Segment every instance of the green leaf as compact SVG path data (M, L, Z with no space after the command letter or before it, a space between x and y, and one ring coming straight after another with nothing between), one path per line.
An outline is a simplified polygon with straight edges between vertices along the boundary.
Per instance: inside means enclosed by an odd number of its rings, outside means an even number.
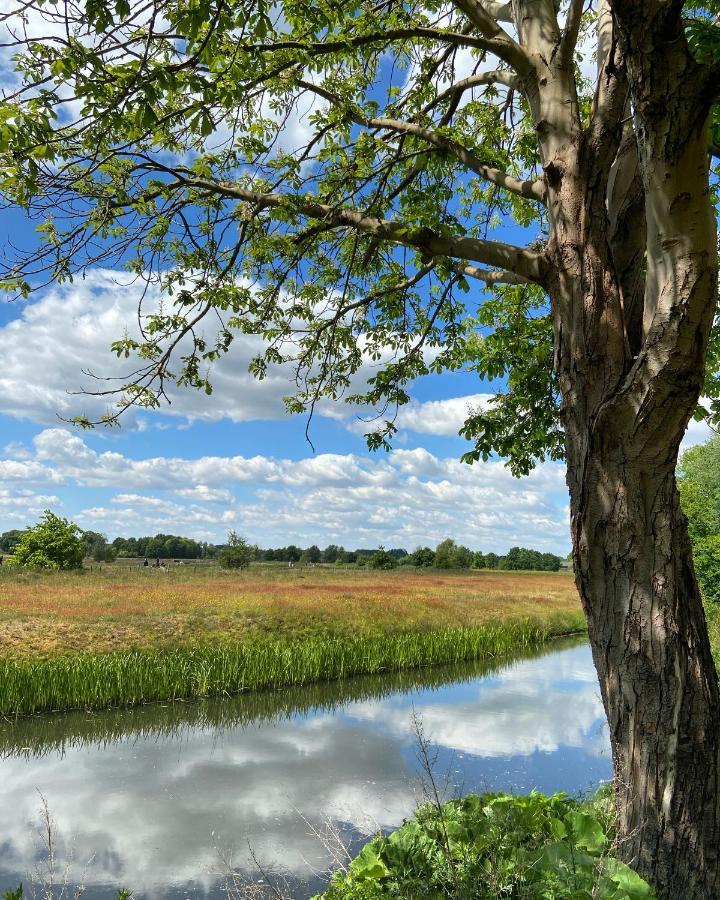
M387 876L389 872L387 867L380 857L374 846L374 842L370 842L364 846L351 865L350 870L354 878L361 880L377 881Z
M643 900L643 898L654 898L655 894L653 890L637 873L624 863L614 858L606 858L602 864L602 872L613 884L623 892L623 900Z

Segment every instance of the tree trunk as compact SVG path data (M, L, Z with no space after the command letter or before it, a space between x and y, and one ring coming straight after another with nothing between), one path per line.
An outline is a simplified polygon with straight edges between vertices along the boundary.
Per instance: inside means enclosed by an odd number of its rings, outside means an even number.
M677 452L666 446L656 456L627 463L611 435L596 431L586 462L584 486L571 476L579 467L570 467L571 506L577 580L588 621L590 639L609 725L615 771L620 856L657 887L660 897L687 900L716 900L720 895L720 695L698 588L693 571L686 521L680 509L674 473ZM577 442L588 447L587 439Z

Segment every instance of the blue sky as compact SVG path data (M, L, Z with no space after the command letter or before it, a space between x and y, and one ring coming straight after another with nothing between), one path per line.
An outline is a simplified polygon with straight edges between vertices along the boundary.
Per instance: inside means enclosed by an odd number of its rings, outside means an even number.
M340 543L348 547L432 545L449 535L477 549L501 551L518 542L565 553L568 545L564 469L558 464L543 465L527 479L515 480L499 460L468 467L458 461L467 444L456 434L469 409L486 400L491 391L472 375L460 373L422 379L412 387L413 402L399 415L400 430L391 453L368 453L357 410L339 403L322 406L310 425L314 452L305 437L305 418L286 416L282 398L292 390L289 373L279 370L264 382L255 382L246 371L253 340L241 337L212 373L215 391L211 398L191 391L176 391L171 407L158 412L131 412L120 429L80 431L61 419L104 411L94 398L67 393L91 384L83 369L111 376L123 370L108 348L132 324L138 289L123 273L97 270L75 284L43 290L28 301L4 304L0 324L0 423L0 528L24 527L48 507L106 535L175 532L220 542L231 527L263 545Z
M45 289L25 300L0 305L0 425L0 530L27 526L47 507L109 537L170 532L220 542L231 527L262 546L340 543L347 547L434 545L449 535L477 550L503 552L516 543L564 554L569 550L567 497L562 463L542 463L528 478L514 479L500 459L468 466L458 461L467 444L456 434L469 409L485 402L499 386L481 383L469 372L425 377L412 386L412 403L399 412L399 430L392 452L368 452L357 410L340 403L321 405L310 427L314 451L305 438L306 418L286 415L282 398L293 390L288 371L278 370L259 383L246 372L255 339L239 336L230 354L213 368L213 397L186 390L173 393L171 406L157 412L131 411L121 429L81 431L62 420L80 414L96 416L106 409L92 397L70 393L93 385L83 371L116 376L128 370L110 354L110 343L132 328L139 290L122 271L95 270L73 284ZM9 230L14 242L31 239L32 231L19 213ZM694 425L689 440L704 439L703 427Z

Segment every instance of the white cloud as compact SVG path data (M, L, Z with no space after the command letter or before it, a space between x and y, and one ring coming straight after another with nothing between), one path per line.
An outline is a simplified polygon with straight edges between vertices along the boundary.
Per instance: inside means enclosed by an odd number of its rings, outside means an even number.
M87 375L86 371L105 378L124 379L133 368L132 361L118 360L110 350L111 343L126 334L138 338L137 310L144 286L124 273L95 269L82 280L49 289L33 301L23 304L21 314L0 329L0 353L4 362L0 376L0 412L47 425L82 414L94 419L114 409L113 401L76 392L103 389L108 385ZM237 334L229 353L214 364L209 374L214 388L212 396L189 389L169 389L170 406L163 406L159 414L130 410L123 422L125 426L141 429L150 423L165 428L170 416L177 426L187 421L213 422L226 419L236 422L287 418L283 398L296 390L291 365L272 366L266 378L259 382L248 371L249 362L263 347L260 337ZM456 435L470 407L489 402L493 398L485 393L409 405L399 410L396 423L403 430L442 435ZM339 401L318 403L316 414L341 421L356 434L372 430L373 424L358 420L358 409ZM146 296L144 309L149 312L159 304L159 291L151 289ZM356 376L352 391L361 390L366 376L374 367L370 365ZM18 459L18 447L13 447L5 455Z
M93 498L89 505L78 498L71 514L83 525L115 534L178 530L197 536L221 538L231 526L264 546L291 543L341 543L349 547L386 545L412 547L452 536L474 548L502 550L516 544L563 552L567 545L567 506L562 465L542 464L527 478L515 479L500 460L468 466L455 459L436 456L424 449L399 449L380 456L329 453L299 460L271 456L129 457L115 450L95 450L87 438L61 427L40 431L27 458L0 461L0 485L35 488L44 485L68 485L80 498L87 489ZM97 489L115 490L109 503L94 500Z

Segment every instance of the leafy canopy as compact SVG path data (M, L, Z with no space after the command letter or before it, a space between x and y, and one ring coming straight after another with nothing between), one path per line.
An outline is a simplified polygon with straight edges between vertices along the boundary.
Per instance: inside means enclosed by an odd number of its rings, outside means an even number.
M694 567L705 598L720 603L720 436L716 435L706 443L692 447L683 453L679 464L678 483L682 508L688 520L688 529L692 543Z
M397 406L408 401L408 384L422 375L464 368L508 384L492 406L472 411L462 433L475 444L465 457L470 461L497 451L509 457L515 473L527 472L536 459L561 457L563 439L552 360L552 335L543 285L548 228L543 171L523 86L527 59L513 37L507 6L493 2L414 0L400 2L308 0L154 0L140 5L123 0L18 0L4 16L18 81L0 105L0 191L7 202L27 208L36 219L41 246L7 265L2 286L25 295L48 279L62 282L95 265L125 266L130 275L161 286L167 301L140 311L140 335L120 337L113 349L135 366L126 383L99 386L111 405L103 421L112 422L130 404L158 406L172 380L211 393L211 368L239 333L262 335L265 347L251 365L259 379L280 362L293 365L298 391L287 401L291 411L312 410L319 399L342 397L380 411L368 438L371 447L387 446ZM716 1L687 4L687 26L698 58L720 59ZM582 65L592 56L595 12L590 7L579 22L579 40L568 18L581 112L587 121L593 92ZM715 339L707 387L715 397L720 387L720 340ZM507 222L525 230L524 247L507 244ZM720 144L720 121L715 110L711 150ZM715 405L699 414L720 418Z

